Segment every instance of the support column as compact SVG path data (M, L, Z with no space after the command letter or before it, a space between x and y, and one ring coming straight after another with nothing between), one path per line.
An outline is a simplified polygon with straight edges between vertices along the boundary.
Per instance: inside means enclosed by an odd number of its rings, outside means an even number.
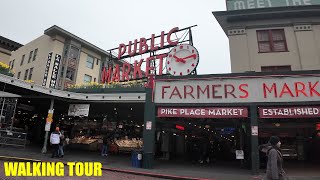
M155 105L152 101L152 88L146 88L146 98L144 112L144 121L143 140L143 158L142 156L143 162L143 168L150 169L153 167L154 156L155 136L156 123L155 118Z
M52 117L53 119L53 114L54 108L53 110L54 104L54 99L51 99L50 108L48 111L48 115L46 119L45 131L46 131L45 135L44 144L42 149L42 153L46 153L47 151L47 145L48 137L50 130L51 124L53 120Z
M258 122L257 109L257 105L250 105L250 111L251 137L251 164L252 174L256 175L259 174L260 161L259 160L259 152L258 145L259 147L258 140Z

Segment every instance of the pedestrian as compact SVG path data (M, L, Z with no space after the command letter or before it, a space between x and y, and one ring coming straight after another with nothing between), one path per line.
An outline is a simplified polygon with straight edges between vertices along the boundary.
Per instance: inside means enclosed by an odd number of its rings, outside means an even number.
M269 140L269 143L270 145L267 151L267 157L268 157L266 173L266 180L287 180L287 178L284 171L282 166L283 164L283 159L282 152L280 148L281 144L279 137L275 136L271 136Z
M103 142L102 147L101 156L107 156L108 146L108 138L107 134L104 134L103 138Z
M60 137L59 149L58 154L60 158L63 158L64 156L64 150L63 149L65 144L63 143L65 143L65 139L64 132L65 131L61 130Z
M58 157L59 151L60 136L59 127L56 127L55 131L51 133L50 138L50 142L53 148L52 154L51 158Z

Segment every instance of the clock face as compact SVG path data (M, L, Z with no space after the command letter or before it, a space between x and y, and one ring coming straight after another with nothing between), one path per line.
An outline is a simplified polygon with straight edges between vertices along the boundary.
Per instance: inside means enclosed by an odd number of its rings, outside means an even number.
M195 70L198 64L199 60L199 54L197 50L192 46L188 44L180 44L182 45L178 45L170 51L167 57L166 66L167 70L171 75L178 76L182 76L190 74L191 72Z

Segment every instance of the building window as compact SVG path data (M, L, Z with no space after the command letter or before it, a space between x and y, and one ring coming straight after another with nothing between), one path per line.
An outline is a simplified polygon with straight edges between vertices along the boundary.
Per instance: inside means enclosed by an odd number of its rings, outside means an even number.
M260 53L275 52L284 52L288 51L287 46L284 30L285 29L274 29L272 30L258 30L257 32L258 48Z
M86 74L84 76L84 83L90 83L92 79L92 76L90 76Z
M30 63L32 57L33 51L31 51L29 55L28 63Z
M18 72L17 77L17 79L20 79L21 73L22 72Z
M99 59L96 59L96 65L99 65Z
M24 62L25 56L26 55L23 55L21 61L20 66L22 66Z
M87 62L86 66L91 69L93 69L94 62L94 58L91 56L89 54L87 58Z
M9 61L9 68L11 68L11 63L13 62Z
M66 78L67 79L71 81L75 80L74 79L74 77L75 71L71 69L67 69Z
M34 52L33 57L33 61L37 60L36 59L37 54L38 50L39 49L35 49Z
M13 69L15 60L12 60L11 65L11 69ZM10 67L10 66L9 65L9 67Z
M94 82L96 82L96 78L94 78Z
M29 69L25 70L24 80L27 80L28 74Z
M33 71L33 68L30 68L28 80L31 80Z
M76 60L78 56L79 52L79 49L75 47L72 46L70 50L70 57L71 59L75 59Z
M262 66L261 68L261 72L278 72L287 71L291 71L291 66L289 65L285 65L287 66Z

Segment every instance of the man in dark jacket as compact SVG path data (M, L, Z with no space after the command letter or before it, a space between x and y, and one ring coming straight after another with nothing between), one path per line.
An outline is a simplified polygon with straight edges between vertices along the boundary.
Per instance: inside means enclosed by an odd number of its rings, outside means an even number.
M107 156L108 144L108 137L106 133L103 137L103 143L102 147L101 156Z

